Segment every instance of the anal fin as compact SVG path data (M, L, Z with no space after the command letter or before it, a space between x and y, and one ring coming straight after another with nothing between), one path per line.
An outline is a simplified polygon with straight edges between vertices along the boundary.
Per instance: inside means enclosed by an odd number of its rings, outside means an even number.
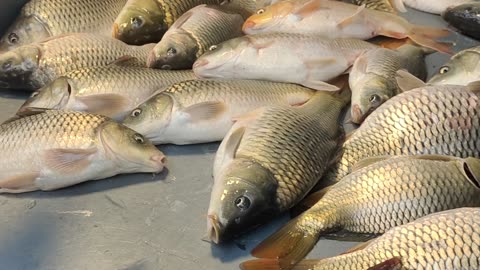
M33 191L38 190L38 188L35 184L35 181L39 174L33 172L31 173L26 173L20 174L2 179L0 179L0 193L21 193Z

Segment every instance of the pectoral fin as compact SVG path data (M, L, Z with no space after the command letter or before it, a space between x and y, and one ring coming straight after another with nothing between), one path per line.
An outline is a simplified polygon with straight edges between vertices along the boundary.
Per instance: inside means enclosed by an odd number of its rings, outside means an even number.
M365 6L360 6L354 14L349 17L346 18L338 24L338 26L341 30L342 29L354 23L358 20L362 20L364 19L366 14L365 10L366 10Z
M94 113L114 118L120 113L126 110L129 102L126 98L120 95L116 94L100 94L96 95L93 95L77 97L77 99L87 107L88 112Z
M426 86L426 83L416 77L407 71L405 70L400 70L396 72L396 80L399 87L403 92L422 87Z
M45 163L47 167L51 170L65 175L78 173L90 165L91 161L90 162L89 157L97 152L97 148L90 148L88 149L54 149L46 150L44 158Z
M202 121L215 119L221 115L225 110L225 104L222 102L214 101L204 102L193 105L181 110L185 113L189 114L192 122Z
M293 14L297 16L300 20L306 17L307 17L321 8L321 4L322 0L311 0L293 12Z

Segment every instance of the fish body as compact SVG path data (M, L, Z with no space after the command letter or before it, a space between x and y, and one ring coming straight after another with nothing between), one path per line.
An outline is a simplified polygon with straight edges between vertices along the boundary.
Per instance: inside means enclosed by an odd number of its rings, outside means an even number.
M438 72L429 80L428 84L439 85L443 85L447 84L456 85L466 85L472 82L480 80L480 46L464 50L458 53L451 57L449 61L439 68Z
M425 52L423 48L407 44L395 50L380 48L368 51L358 57L352 67L349 79L350 88L352 89L352 108L351 113L353 122L359 124L373 111L390 98L402 92L395 79L397 70L404 69L419 78L425 80L427 74L425 61L424 60Z
M3 154L0 160L0 192L17 193L38 190L52 190L76 184L81 182L106 178L117 174L141 172L159 172L163 169L164 155L152 144L141 135L102 116L73 112L58 111L52 110L18 119L0 125L0 147Z
M84 32L100 34L108 36L111 35L111 26L116 17L128 0L105 0L101 1L95 0L32 0L27 2L22 9L19 15L0 40L0 51L9 50L24 45L37 42L49 37L56 36L68 33L80 32Z
M208 214L208 235L213 242L218 243L264 222L276 215L289 209L301 200L316 183L337 151L342 132L338 123L342 109L349 101L350 95L343 92L341 98L320 91L304 105L299 107L283 106L264 107L245 115L236 122L222 142L215 158L214 169L214 182Z
M121 120L137 106L146 100L154 93L163 89L172 84L186 80L195 79L193 72L189 71L165 71L139 67L115 65L108 66L78 69L67 73L63 76L58 78L38 91L33 93L32 95L19 110L20 112L27 111L32 108L39 108L80 111L94 113L106 116L117 120Z
M360 5L365 5L366 8L392 13L396 13L397 11L406 12L406 10L403 4L403 0L353 0L352 2L357 5L362 6Z
M480 29L480 2L475 3L469 3L457 6L453 8L447 9L447 11L442 14L443 18L451 25L462 32L464 34L472 37L480 41L480 32L477 30Z
M248 17L252 15L259 9L267 6L272 4L276 1L274 0L229 0L225 2L222 5L229 8L240 11L240 15L241 14L245 16Z
M321 37L310 35L278 33L270 34L262 34L240 37L227 41L213 48L198 59L195 63L193 69L196 75L202 78L249 79L294 83L318 90L335 90L339 89L324 82L332 79L344 73L360 54L377 47L365 41L348 39L327 40Z
M437 14L441 14L443 13L449 8L468 3L475 2L472 0L403 0L404 4L415 9L430 13Z
M264 258L279 259L292 265L296 264L311 251L321 235L329 232L344 230L355 233L372 234L382 234L393 228L416 220L430 214L447 210L463 207L480 207L480 159L472 158L463 159L445 156L401 156L399 157L383 157L376 159L361 161L362 166L356 166L356 170L328 189L321 199L309 209L298 217L294 219L255 248L252 253L255 257Z
M181 144L203 143L222 140L234 123L235 118L261 107L276 105L289 105L293 106L305 103L312 97L315 91L298 85L257 81L239 80L229 81L199 80L178 83L151 98L132 112L124 121L125 125L143 134L155 144L162 144L166 143Z
M165 33L181 15L198 5L205 4L217 5L221 4L225 0L129 0L117 16L113 25L113 36L118 39L133 45L142 45L148 43L156 42L160 41Z
M236 13L231 12L219 6L200 5L190 10L181 16L164 35L162 39L153 49L147 63L148 67L167 69L191 69L195 60L207 51L211 46L216 45L230 39L243 35L241 28L244 21L243 17Z
M296 270L304 269L319 270L349 269L353 270L376 269L396 269L405 270L428 269L460 269L471 270L478 269L480 264L480 208L460 208L433 214L390 230L383 235L369 242L362 244L352 251L348 251L341 255L320 260L304 260L291 269ZM277 260L259 260L243 263L241 270L254 270L280 269Z
M319 0L285 0L259 10L256 14L247 19L243 27L244 33L249 34L278 32L310 34L319 35L329 39L340 38L353 38L366 40L379 35L400 39L409 38L420 45L446 53L451 53L451 45L437 42L436 39L450 35L450 31L444 29L420 26L411 24L405 19L396 15L350 4L339 1Z
M345 142L343 146L343 154L333 172L326 177L327 181L339 181L352 171L352 167L359 161L365 158L388 155L445 155L461 157L480 157L480 111L479 90L476 85L466 87L460 86L444 85L446 86L427 86L405 92L393 97L373 112L363 123Z
M60 76L74 70L88 67L101 66L106 66L126 56L138 58L142 63L146 63L146 59L154 44L146 45L137 47L127 45L122 42L109 37L99 35L82 33L84 34L69 34L52 38L38 43L34 43L16 48L10 51L0 54L0 84L2 87L15 88L22 88L34 90L44 86Z

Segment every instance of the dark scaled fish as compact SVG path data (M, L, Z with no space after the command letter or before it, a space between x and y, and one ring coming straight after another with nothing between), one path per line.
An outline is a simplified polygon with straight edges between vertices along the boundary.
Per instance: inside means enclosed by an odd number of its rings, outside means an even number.
M476 39L480 40L480 2L474 2L461 5L451 8L447 9L447 11L442 14L443 18L451 25L457 29L464 34L472 37Z

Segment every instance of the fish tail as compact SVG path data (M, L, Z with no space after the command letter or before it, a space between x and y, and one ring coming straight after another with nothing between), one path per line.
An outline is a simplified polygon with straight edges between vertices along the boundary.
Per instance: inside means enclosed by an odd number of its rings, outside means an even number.
M452 48L452 44L443 42L436 41L436 39L445 37L450 35L452 33L447 29L429 27L414 25L408 35L408 37L416 43L422 46L441 52L448 54L453 54Z
M281 262L282 269L287 269L301 261L313 248L318 240L323 228L314 228L312 231L312 227L320 227L312 224L314 226L305 226L302 222L307 220L302 215L292 220L279 230L267 238L252 250L252 255L258 258L279 259Z
M240 269L245 270L283 270L287 269L296 270L310 270L318 267L322 260L304 260L295 265L290 268L286 268L282 266L282 262L278 260L266 259L259 259L255 260L251 260L244 262L240 265Z

